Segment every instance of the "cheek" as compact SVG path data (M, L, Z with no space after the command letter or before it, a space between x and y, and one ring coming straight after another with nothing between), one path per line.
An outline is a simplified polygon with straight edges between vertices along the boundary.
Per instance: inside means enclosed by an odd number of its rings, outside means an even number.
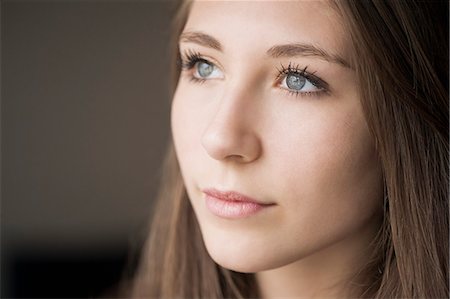
M191 92L188 86L181 82L176 91L173 100L171 110L171 127L174 145L183 178L188 189L191 184L190 183L194 175L194 172L203 169L199 166L198 155L202 152L201 143L201 135L204 129L204 121L207 105L197 105L194 97L195 93Z
M278 177L286 178L280 184L279 194L286 194L286 204L290 207L288 211L289 215L286 219L290 219L297 224L291 227L301 227L301 236L316 236L321 233L331 235L339 239L339 234L348 234L362 226L372 217L381 210L382 194L382 173L372 140L360 110L355 110L350 113L333 115L329 113L327 118L311 118L303 121L303 128L294 133L284 137L285 143L290 144L291 151L287 152L285 147L274 163L279 169Z
M381 209L382 186L381 173L372 141L359 107L342 106L338 109L315 103L291 109L269 107L267 117L261 118L258 129L264 146L264 155L252 165L246 165L245 172L235 173L243 178L251 177L256 190L262 190L263 194L277 202L281 207L263 221L254 220L254 225L233 226L212 220L201 205L194 187L199 182L207 181L220 170L220 163L208 156L201 144L201 137L209 122L214 107L200 100L208 97L200 96L185 85L174 97L172 107L172 130L175 147L185 185L196 212L208 251L217 262L231 269L254 272L275 267L292 262L324 248L364 229L374 214ZM242 252L253 252L249 256Z
M189 106L184 104L187 102L184 98L185 96L185 92L181 93L179 92L180 88L179 86L176 91L172 102L171 113L171 129L176 153L184 178L185 161L188 160L184 157L191 155L191 144L189 141L196 137L192 135L196 133L192 125L193 124L192 120L194 111L190 111Z

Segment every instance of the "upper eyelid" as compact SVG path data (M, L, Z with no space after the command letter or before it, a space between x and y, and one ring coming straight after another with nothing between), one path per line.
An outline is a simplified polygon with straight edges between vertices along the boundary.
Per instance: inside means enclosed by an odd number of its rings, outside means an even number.
M180 57L183 61L183 59L187 59L189 54L196 54L200 57L199 58L213 64L214 65L223 71L224 69L224 68L218 61L211 57L207 55L202 54L198 51L191 50L187 50L183 51L180 49Z
M286 67L282 64L281 63L281 68L277 68L277 69L279 73L277 77L278 82L282 77L286 79L286 75L290 73L296 73L305 78L318 88L325 91L329 91L330 89L329 84L325 81L319 77L315 75L315 72L311 72L307 71L308 67L308 66L302 68L298 65L296 65L292 66L292 63L288 63L290 64Z
M309 72L306 71L308 67L302 68L298 66L300 65L295 65L290 62L287 68L281 63L281 69L277 68L278 73L276 79L278 82L282 75L282 74L286 75L288 71L296 72L303 76L308 80L315 85L312 81L316 81L320 84L320 88L325 91L330 91L329 84L318 76L314 75L315 72ZM197 51L191 49L183 50L180 49L180 59L187 59L188 56L197 55L199 59L206 61L214 65L219 68L224 73L224 67L217 61L211 57L203 54Z

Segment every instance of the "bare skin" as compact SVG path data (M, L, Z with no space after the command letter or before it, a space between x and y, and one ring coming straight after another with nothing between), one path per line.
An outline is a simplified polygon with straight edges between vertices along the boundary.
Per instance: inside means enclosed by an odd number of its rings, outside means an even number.
M221 266L235 271L255 273L264 298L285 298L342 297L346 295L348 279L366 259L369 245L380 225L383 188L380 164L362 111L355 72L349 62L353 53L338 15L326 2L316 1L195 1L180 40L180 49L184 65L173 101L172 112L172 129L176 151L186 188L199 223L208 253ZM204 188L213 188L223 191L235 191L273 206L248 217L228 219L212 214L205 204Z

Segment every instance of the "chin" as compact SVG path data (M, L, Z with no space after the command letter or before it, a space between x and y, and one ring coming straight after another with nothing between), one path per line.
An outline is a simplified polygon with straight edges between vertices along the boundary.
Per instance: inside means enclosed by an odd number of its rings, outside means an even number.
M236 272L247 273L254 273L266 270L264 266L261 262L251 260L247 259L238 258L234 259L233 257L229 256L216 255L210 254L211 257L214 261L216 263L222 267Z
M289 264L292 260L283 256L279 251L273 250L263 246L255 246L249 239L239 243L237 242L226 242L217 240L214 242L208 239L205 243L208 253L215 263L216 263L224 268L237 272L246 273L254 273L277 268Z

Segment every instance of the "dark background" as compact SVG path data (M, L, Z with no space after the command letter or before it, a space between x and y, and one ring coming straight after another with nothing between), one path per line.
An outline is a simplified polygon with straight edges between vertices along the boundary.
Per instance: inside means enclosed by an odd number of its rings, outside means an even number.
M130 273L146 232L147 224L159 180L160 164L169 137L168 44L171 17L175 6L173 1L11 1L1 1L1 236L1 298L72 297L92 297L107 294L121 277Z

